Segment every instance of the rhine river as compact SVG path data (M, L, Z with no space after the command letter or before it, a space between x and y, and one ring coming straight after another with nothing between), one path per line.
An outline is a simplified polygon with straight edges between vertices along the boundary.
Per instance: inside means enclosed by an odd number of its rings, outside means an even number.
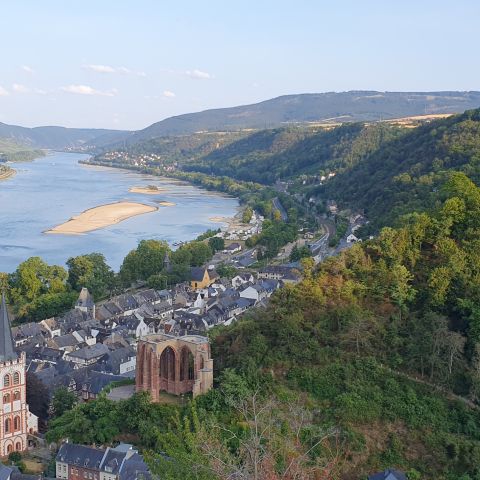
M19 263L32 256L39 256L49 263L63 266L69 257L94 252L104 254L110 266L117 271L127 253L143 239L158 239L173 243L191 240L208 229L226 225L210 220L215 217L233 217L238 210L238 200L221 194L206 191L193 186L170 179L109 168L81 165L77 161L88 158L86 154L54 153L31 162L12 165L17 171L16 175L5 181L0 181L0 272L13 272ZM81 235L64 235L43 233L90 208L119 201L134 201L158 207L157 211L129 218L117 224ZM129 193L131 187L155 185L162 189L159 195ZM172 202L175 206L159 206L159 202Z

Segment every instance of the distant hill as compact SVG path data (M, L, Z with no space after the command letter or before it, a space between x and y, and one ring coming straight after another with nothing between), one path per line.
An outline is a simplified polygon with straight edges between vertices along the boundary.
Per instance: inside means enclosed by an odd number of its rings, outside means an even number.
M171 117L135 132L100 129L68 128L55 126L28 128L0 123L0 139L6 139L35 148L60 149L84 149L98 152L138 143L156 138L189 135L199 132L211 132L234 131L245 129L270 129L293 124L322 123L368 122L428 114L459 113L466 110L480 107L480 91L466 92L447 91L443 92L400 92L350 91L306 94L286 95L250 105L208 110Z
M439 92L388 92L366 91L337 92L287 95L250 105L210 110L171 117L136 132L127 139L130 144L157 137L189 134L200 131L211 131L234 130L245 128L265 129L292 123L319 122L342 122L373 121L425 114L459 113L469 109L480 107L480 92L457 92L453 91Z
M7 161L29 161L34 159L45 155L44 151L40 149L34 149L28 146L17 143L10 140L0 139L0 162Z
M0 123L0 139L7 140L34 148L41 148L62 150L68 148L80 147L84 145L94 143L98 146L101 146L114 143L124 138L129 132L101 129L65 128L66 127L51 126L28 128Z

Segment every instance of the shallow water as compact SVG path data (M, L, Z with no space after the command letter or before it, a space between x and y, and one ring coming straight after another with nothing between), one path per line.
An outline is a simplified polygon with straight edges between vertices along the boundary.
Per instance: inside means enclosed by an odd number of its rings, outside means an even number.
M88 157L82 154L54 153L29 163L22 163L13 165L17 172L15 176L0 183L0 272L12 272L20 262L31 256L39 256L48 262L63 265L69 257L92 252L103 253L112 267L117 271L126 254L137 245L140 240L154 238L174 242L191 240L209 228L219 228L222 224L210 221L210 217L231 217L237 212L238 200L219 194L205 191L193 186L168 179L108 168L81 165L77 162ZM82 235L69 236L42 233L89 208L122 200L134 201L158 206L159 201L173 202L176 206L160 207L157 211L133 217L117 224ZM159 195L137 194L128 192L132 186L145 186L152 184L166 190Z

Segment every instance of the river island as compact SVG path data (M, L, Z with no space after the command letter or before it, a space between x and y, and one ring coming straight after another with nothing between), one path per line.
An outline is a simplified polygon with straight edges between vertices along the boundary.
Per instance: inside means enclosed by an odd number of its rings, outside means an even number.
M110 226L118 223L131 217L157 211L158 207L135 202L121 201L119 202L103 205L86 210L79 215L72 218L66 222L46 231L45 233L53 234L76 235L87 233L91 231Z
M135 186L130 188L129 191L131 193L136 193L152 195L157 195L162 193L166 190L153 185L148 185L146 186Z

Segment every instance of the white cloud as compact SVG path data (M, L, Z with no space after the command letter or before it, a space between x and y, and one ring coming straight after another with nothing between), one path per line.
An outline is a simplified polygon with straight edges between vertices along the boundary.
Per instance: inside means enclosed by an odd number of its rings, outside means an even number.
M22 65L21 68L23 71L29 74L33 74L35 73L34 69L29 66L25 65Z
M9 94L9 93L6 89L1 86L0 87L0 96L8 96Z
M94 64L89 64L87 65L83 65L83 68L97 73L115 74L116 73L130 75L135 75L137 76L146 77L146 73L141 71L135 71L123 66L117 67L112 66L108 65Z
M12 90L16 93L26 94L31 92L31 90L27 87L25 85L14 83L12 86Z
M84 65L83 68L99 73L115 73L115 68L107 65L97 65L92 64L88 65Z
M101 91L97 90L92 87L85 85L78 85L72 84L72 85L61 87L61 90L68 93L83 95L96 96L107 96L111 97L117 94L119 92L115 89L108 91Z
M47 95L48 92L42 89L36 88L30 88L24 85L15 83L12 86L13 93L14 92L20 94L32 94L43 95Z
M163 96L168 98L172 98L176 97L175 93L171 91L167 90L166 90L164 91L163 92Z
M196 69L192 70L188 70L184 73L188 76L195 79L200 79L205 80L214 78L213 77L213 76L207 72L206 72Z

